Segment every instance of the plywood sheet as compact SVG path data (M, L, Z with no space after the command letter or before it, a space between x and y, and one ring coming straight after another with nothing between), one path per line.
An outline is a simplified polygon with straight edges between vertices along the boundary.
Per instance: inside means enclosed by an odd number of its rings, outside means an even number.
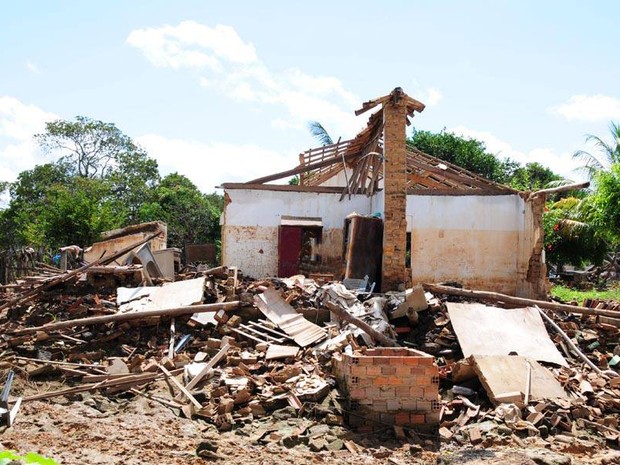
M465 357L472 355L508 355L512 353L530 358L563 366L567 366L567 362L550 339L539 312L534 308L505 309L474 303L446 303L453 328L456 334Z
M566 398L567 394L549 370L539 364L534 360L519 356L483 356L475 355L473 358L474 368L491 401L496 405L499 403L495 397L512 392L520 392L525 394L528 376L528 362L531 367L531 377L529 391L531 400L536 401L546 399Z
M119 313L125 313L139 311L145 311L169 309L201 303L203 298L205 282L205 277L165 284L158 287L145 287L129 288L121 287L117 289L117 304L119 308Z

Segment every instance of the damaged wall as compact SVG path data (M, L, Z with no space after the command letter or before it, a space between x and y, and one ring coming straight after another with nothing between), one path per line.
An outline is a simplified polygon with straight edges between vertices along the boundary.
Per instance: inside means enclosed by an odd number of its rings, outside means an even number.
M222 264L229 266L236 266L249 276L259 278L278 275L278 233L282 216L290 216L304 218L322 218L322 243L319 250L323 270L337 273L341 272L343 248L343 229L345 217L351 213L368 214L372 213L372 200L364 195L354 195L340 202L340 193L297 192L248 188L238 189L225 189L226 202L222 218Z
M541 277L538 271L530 284L525 283L532 256L537 255L540 264L540 250L536 251L537 241L541 235L536 233L535 217L540 216L542 212L532 211L532 202L526 202L518 195L456 196L432 196L408 195L407 214L411 220L411 262L413 282L429 282L456 281L468 288L488 290L526 297L539 297Z

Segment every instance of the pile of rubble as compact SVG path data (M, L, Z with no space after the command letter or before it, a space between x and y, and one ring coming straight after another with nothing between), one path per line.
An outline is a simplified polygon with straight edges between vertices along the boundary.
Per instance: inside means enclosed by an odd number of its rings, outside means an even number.
M62 396L79 402L80 393L96 391L108 396L143 396L167 406L184 417L203 420L226 432L288 411L297 419L288 430L267 421L251 433L256 443L306 444L312 451L344 449L356 454L360 449L347 427L360 433L382 432L410 442L431 447L439 442L476 445L527 444L537 440L565 451L617 447L620 440L620 378L615 370L620 362L620 312L603 308L573 307L435 285L414 288L402 293L373 294L335 282L321 284L302 276L284 279L248 280L237 269L197 267L176 273L174 280L157 278L144 287L142 265L117 266L94 263L69 272L53 271L42 278L4 287L0 308L0 367L3 383L0 424L10 425L18 419L19 404ZM494 301L509 309L482 305L479 301ZM161 383L167 383L169 391L161 391Z

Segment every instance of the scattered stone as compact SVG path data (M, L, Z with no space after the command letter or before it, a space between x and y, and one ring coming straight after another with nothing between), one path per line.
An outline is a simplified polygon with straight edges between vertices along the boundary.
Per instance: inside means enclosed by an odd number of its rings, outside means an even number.
M322 450L327 446L327 442L324 438L320 437L315 438L311 439L310 440L308 444L310 449L314 452L318 452Z
M335 439L335 440L327 444L327 449L331 451L338 451L344 448L344 442L340 439Z
M534 451L526 451L526 455L538 465L569 465L573 462L569 456L549 451L543 450L536 450Z

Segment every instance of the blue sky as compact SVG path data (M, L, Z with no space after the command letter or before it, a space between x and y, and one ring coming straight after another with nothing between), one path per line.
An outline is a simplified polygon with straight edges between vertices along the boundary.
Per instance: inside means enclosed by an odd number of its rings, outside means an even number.
M19 172L50 160L32 141L32 135L43 130L45 121L82 115L113 123L144 146L159 163L162 173L177 171L188 176L206 193L220 183L242 181L295 166L299 152L317 145L307 132L307 121L319 119L334 137L350 138L365 125L368 115L355 118L353 112L364 101L387 94L397 85L428 106L414 121L415 128L438 131L443 128L483 140L491 152L523 162L537 161L568 177L576 178L571 153L584 147L584 134L606 135L609 120L620 121L620 57L619 46L620 2L526 1L464 1L304 2L112 1L26 1L3 2L0 29L0 180L12 181Z

